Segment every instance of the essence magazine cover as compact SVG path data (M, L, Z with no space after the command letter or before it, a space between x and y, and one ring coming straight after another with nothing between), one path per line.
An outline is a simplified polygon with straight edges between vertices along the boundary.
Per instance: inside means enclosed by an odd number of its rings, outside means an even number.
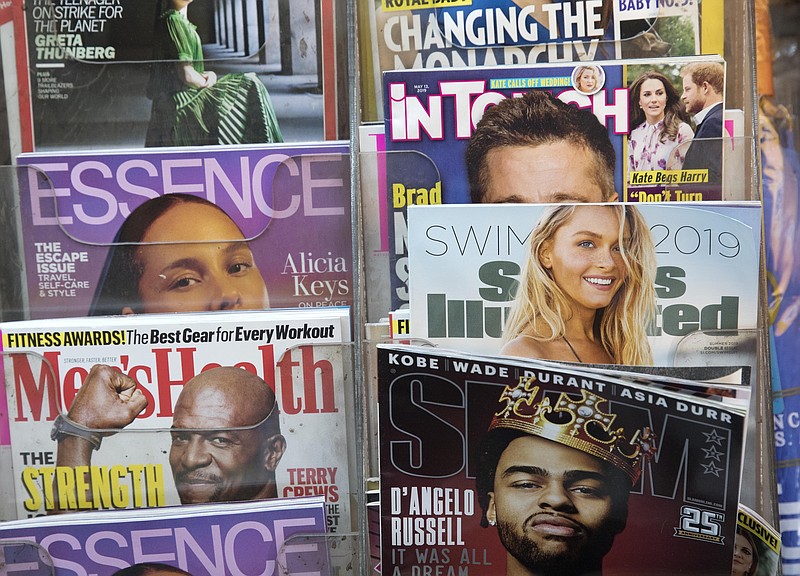
M624 200L632 202L670 202L723 200L721 180L725 63L717 56L699 56L664 60L601 61L590 65L580 63L392 71L383 75L390 246L394 292L406 286L406 210L413 205L520 202L598 202ZM714 81L715 91L704 92L702 97L682 99L685 84L695 77L697 68ZM400 308L406 301L393 292L393 308ZM702 121L698 113L710 106Z
M688 205L649 204L451 205L410 208L409 225L411 335L440 345L466 351L595 364L676 366L717 365L754 365L753 358L747 358L745 341L754 343L758 306L758 281L761 210L759 203L709 203Z
M19 165L33 168L20 171L20 225L27 289L25 312L31 318L238 308L349 306L353 300L349 146L344 142L328 143L192 149L155 149L110 153L29 154L20 156ZM237 284L238 297L221 295Z
M350 364L350 317L345 307L313 310L298 310L120 316L104 318L27 321L0 324L8 408L17 517L101 509L144 508L183 504L315 495L326 496L331 531L350 531L350 457L353 385Z
M189 508L168 508L144 511L100 512L0 523L0 560L4 574L26 574L32 576L120 576L126 574L157 574L173 576L230 576L246 574L270 575L304 573L311 566L319 576L331 573L325 541L325 513L323 499L311 497L252 502L193 506ZM309 535L319 535L318 540L309 539Z
M24 4L26 37L19 37L16 50L23 59L27 55L30 89L33 147L22 151L117 149L160 146L192 146L300 142L327 139L324 122L335 122L335 118L325 118L325 107L334 94L323 93L333 86L322 78L336 74L332 54L322 54L333 50L335 39L332 0L322 0L319 13L311 0L297 0L279 11L277 0L252 0L236 9L233 3L173 0L118 0L103 2L69 2L61 0L33 0Z
M730 576L733 556L745 415L740 409L718 400L673 394L563 367L423 348L380 345L379 353L382 573L394 575L443 574L494 576L505 574L600 575L665 575Z

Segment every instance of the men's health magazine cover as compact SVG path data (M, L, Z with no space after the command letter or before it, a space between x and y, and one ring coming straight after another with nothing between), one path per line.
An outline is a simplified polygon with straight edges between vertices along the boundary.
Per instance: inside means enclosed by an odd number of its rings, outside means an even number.
M353 392L349 309L343 308L144 315L11 322L0 324L8 420L3 422L12 457L14 488L14 517L21 518L57 513L320 495L325 497L331 531L350 531L351 463Z

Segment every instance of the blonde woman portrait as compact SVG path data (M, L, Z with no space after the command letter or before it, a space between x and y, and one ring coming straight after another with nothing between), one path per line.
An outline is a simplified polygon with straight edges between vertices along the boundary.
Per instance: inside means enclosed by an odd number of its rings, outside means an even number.
M532 232L528 257L523 267L520 283L505 329L501 354L524 357L585 363L652 365L652 354L645 330L655 313L655 284L656 263L654 246L647 224L637 209L628 205L571 205L548 206Z
M604 75L599 67L590 65L577 66L573 74L574 87L580 92L587 95L593 94L599 91L604 82Z

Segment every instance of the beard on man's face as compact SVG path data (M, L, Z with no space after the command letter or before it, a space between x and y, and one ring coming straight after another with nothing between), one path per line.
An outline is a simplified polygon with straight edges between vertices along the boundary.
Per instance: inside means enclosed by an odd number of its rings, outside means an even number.
M608 521L595 533L586 532L588 538L573 543L560 552L543 551L535 540L524 533L520 534L511 522L498 521L498 533L501 541L508 552L521 564L532 572L562 576L570 576L598 574L602 564L602 559L612 546L615 535L620 531L617 522ZM524 524L529 524L530 517Z

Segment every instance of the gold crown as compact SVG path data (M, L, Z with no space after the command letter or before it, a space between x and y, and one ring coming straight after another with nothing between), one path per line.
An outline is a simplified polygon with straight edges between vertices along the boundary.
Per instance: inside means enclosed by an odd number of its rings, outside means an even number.
M581 390L581 398L574 398L562 392L554 405L535 382L535 377L521 377L518 385L505 387L499 399L502 409L494 414L489 430L501 428L518 430L533 435L551 440L582 451L612 464L626 473L635 484L641 472L642 460L654 456L656 452L656 438L649 427L637 430L629 441L622 427L612 429L616 415L604 412L599 406L608 400L586 390Z

